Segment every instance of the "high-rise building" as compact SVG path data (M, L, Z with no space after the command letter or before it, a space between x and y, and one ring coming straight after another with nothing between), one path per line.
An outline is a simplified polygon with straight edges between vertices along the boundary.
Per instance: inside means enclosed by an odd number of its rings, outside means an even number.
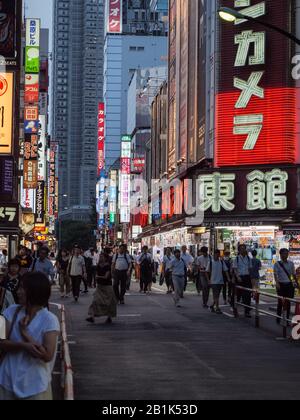
M104 0L54 0L53 80L53 107L52 138L59 143L59 167L58 171L59 185L59 212L62 219L84 220L89 217L88 210L95 195L95 188L97 177L97 125L98 103L102 100L103 92L103 49L104 27Z
M122 135L127 134L127 118L128 114L127 99L129 84L136 70L145 68L165 66L167 61L168 41L167 43L168 24L164 18L165 11L156 11L151 8L151 0L136 1L118 0L122 12L118 17L110 18L112 10L116 3L111 0L107 0L106 21L106 32L104 52L104 97L106 112L106 167L110 167L120 155L120 145Z

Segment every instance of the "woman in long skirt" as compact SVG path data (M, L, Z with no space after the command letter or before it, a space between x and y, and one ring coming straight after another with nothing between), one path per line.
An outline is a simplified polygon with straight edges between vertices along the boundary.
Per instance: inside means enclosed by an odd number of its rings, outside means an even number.
M95 323L95 318L106 316L107 318L106 323L111 324L113 318L117 317L117 302L113 288L112 283L111 266L109 260L109 256L106 254L101 254L100 256L96 274L97 288L94 294L93 302L89 309L87 322L91 323Z

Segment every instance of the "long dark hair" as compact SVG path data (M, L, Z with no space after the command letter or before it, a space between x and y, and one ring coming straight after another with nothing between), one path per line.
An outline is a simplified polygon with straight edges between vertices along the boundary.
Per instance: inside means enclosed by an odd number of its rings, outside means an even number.
M36 306L49 307L49 301L51 294L51 286L49 280L46 275L40 272L32 272L24 274L22 278L21 283L25 291L26 295L26 305Z

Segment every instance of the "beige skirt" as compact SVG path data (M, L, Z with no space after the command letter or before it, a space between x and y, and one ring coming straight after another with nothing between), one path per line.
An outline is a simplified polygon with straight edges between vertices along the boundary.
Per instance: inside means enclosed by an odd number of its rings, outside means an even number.
M117 302L114 291L112 286L106 286L98 285L93 297L93 302L89 309L89 316L96 317L101 317L106 316L114 319L117 315Z
M51 384L50 383L48 389L44 392L31 397L26 398L25 400L40 401L49 401L53 400ZM5 389L4 387L0 386L0 401L13 401L22 400L19 398L13 393Z

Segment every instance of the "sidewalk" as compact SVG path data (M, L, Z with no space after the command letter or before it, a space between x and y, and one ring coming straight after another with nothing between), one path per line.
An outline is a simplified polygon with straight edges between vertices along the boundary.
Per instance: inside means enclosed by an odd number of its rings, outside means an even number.
M201 298L195 295L186 295L181 309L175 308L172 298L162 291L147 295L140 294L136 284L126 299L126 305L118 308L118 317L112 326L104 325L102 319L95 325L87 325L85 320L92 295L82 297L78 305L71 302L65 302L68 320L68 329L75 384L75 398L83 400L151 400L263 399L279 400L299 398L298 384L300 371L299 360L299 343L276 341L276 331L255 330L253 321L215 315L202 308Z

